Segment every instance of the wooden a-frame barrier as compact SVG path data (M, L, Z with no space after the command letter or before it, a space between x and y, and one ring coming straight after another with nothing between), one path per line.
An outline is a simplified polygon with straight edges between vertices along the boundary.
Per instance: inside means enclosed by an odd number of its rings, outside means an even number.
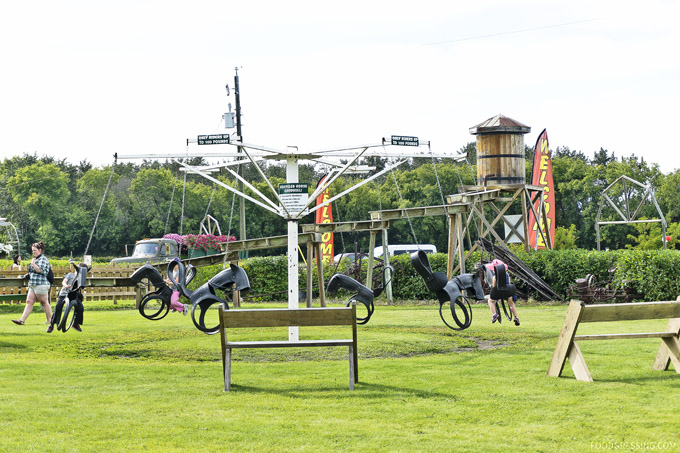
M475 216L478 223L476 227L480 238L487 238L491 234L497 243L508 249L504 239L494 230L501 220L524 245L526 251L530 251L528 222L531 216L536 221L535 225L548 224L546 207L544 201L544 187L518 183L518 185L492 186L481 187L477 186L461 186L462 193L448 196L446 201L451 204L458 203L465 203L470 206L467 218L464 222L462 216L450 217L450 234L449 243L450 255L453 248L460 257L455 268L452 267L453 260L449 259L449 267L447 271L449 278L458 271L463 272L466 259L479 247L477 243L471 244L471 248L466 253L462 252L462 237L469 234L471 222ZM514 225L504 217L517 198L521 200L522 214L522 219ZM548 232L538 228L538 232L549 249L553 249L553 239ZM495 216L490 222L485 213L485 206L491 207Z
M652 367L653 370L666 371L672 363L677 373L680 373L680 343L678 339L680 332L680 297L675 301L590 305L586 305L580 300L571 300L564 322L547 374L548 376L559 377L562 373L565 363L568 359L576 380L592 382L592 377L576 341L622 339L661 338L662 342ZM577 329L581 323L597 322L608 322L630 320L647 320L650 319L669 319L666 330L662 332L654 332L586 335L576 335Z

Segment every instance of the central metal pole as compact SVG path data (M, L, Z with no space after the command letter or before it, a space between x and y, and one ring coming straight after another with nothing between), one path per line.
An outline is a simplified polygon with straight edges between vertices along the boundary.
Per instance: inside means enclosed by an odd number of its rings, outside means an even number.
M288 227L288 247L287 251L288 261L288 309L299 309L298 300L299 302L298 263L298 219L288 219L287 225ZM287 158L286 173L287 183L299 183L298 160L292 157ZM289 329L289 341L299 341L299 326L291 326Z

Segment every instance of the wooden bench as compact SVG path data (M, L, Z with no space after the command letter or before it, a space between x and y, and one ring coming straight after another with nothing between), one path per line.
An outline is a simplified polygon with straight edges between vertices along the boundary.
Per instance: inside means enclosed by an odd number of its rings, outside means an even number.
M559 377L568 358L576 380L592 382L593 380L578 345L576 341L653 338L661 338L662 341L652 368L656 370L667 370L671 362L677 373L680 373L680 344L678 340L680 332L680 297L675 301L634 303L586 305L580 300L571 300L564 322L548 371L548 376ZM621 321L628 320L648 320L651 319L669 319L666 330L662 332L620 333L575 335L580 323Z
M219 318L220 324L225 392L231 389L231 365L232 349L249 348L317 347L336 346L344 346L349 348L349 388L353 390L358 378L357 332L356 321L356 306L353 302L350 307L334 308L276 309L250 309L228 310L221 304ZM343 339L331 339L286 341L229 341L227 337L227 329L238 328L308 326L345 326L351 326L352 333L351 338Z

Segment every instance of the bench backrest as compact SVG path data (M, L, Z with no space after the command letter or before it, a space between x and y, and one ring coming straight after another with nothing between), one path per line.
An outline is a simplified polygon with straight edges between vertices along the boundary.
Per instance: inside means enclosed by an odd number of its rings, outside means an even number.
M628 303L614 304L583 305L579 320L578 318L579 323L596 322L604 322L630 320L661 319L680 318L680 301L664 301L660 302Z
M315 308L291 309L249 309L229 310L220 305L220 325L225 328L270 327L301 326L313 326L356 325L356 305L353 304L349 307Z

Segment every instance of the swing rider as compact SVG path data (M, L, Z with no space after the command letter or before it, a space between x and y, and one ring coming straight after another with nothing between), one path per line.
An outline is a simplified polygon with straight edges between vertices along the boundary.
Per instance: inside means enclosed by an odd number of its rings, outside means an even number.
M207 327L205 318L211 306L222 303L228 309L227 301L217 296L217 291L227 292L232 290L239 291L244 291L250 288L249 280L245 270L233 264L219 272L196 290L191 290L186 287L192 280L196 274L195 268L191 265L186 266L179 260L173 260L168 265L168 277L172 284L176 286L180 293L192 302L191 317L194 325L201 331L207 334L216 334L219 330L219 324L213 327ZM139 307L140 314L149 320L160 320L168 313L171 304L172 290L166 283L159 271L153 265L145 264L135 271L129 278L139 284L143 279L147 279L155 287L155 291L150 292L143 297ZM156 309L156 305L149 309L146 304L154 300L160 301L161 307Z
M71 327L80 332L82 331L83 317L84 311L82 289L86 280L86 275L90 268L85 263L79 263L76 267L72 260L71 264L74 268L74 272L67 273L62 281L62 287L60 290L55 308L49 325L46 332L51 334L56 323L58 330L65 332ZM72 326L67 326L68 321L67 319L72 306L74 311ZM67 306L66 310L63 309Z
M507 271L507 266L502 260L494 259L491 263L485 264L483 267L486 282L491 282L491 289L490 294L486 296L492 315L492 323L501 322L501 317L498 308L499 301L503 306L503 309L509 321L511 319L505 307L505 300L507 300L511 312L514 317L514 325L519 326L520 324L515 305L517 298L515 285L511 283Z
M172 294L173 290L168 286L159 271L153 266L149 264L145 264L136 270L130 277L134 281L139 284L146 278L155 288L155 290L144 295L138 308L141 315L146 318L152 320L159 320L166 316L169 311ZM156 301L160 302L160 308L157 308Z

